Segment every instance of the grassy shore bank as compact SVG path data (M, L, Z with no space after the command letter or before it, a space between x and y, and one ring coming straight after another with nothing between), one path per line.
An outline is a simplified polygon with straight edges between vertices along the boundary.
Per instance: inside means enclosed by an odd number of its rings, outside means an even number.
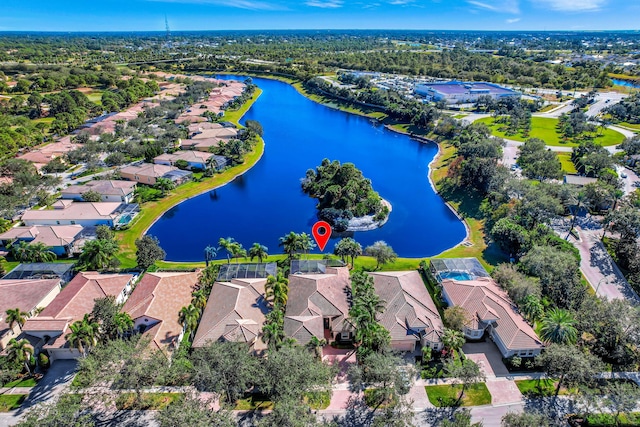
M211 178L207 178L201 182L190 182L180 186L174 190L166 197L160 200L144 204L133 225L127 230L116 233L120 246L120 251L118 255L122 268L131 268L136 266L135 248L135 240L142 236L160 216L173 207L183 201L220 187L228 183L238 176L243 174L254 166L262 156L264 152L264 141L259 138L254 150L246 156L244 163L226 170L222 173ZM263 92L258 88L251 99L238 110L225 113L225 119L239 125L239 121Z

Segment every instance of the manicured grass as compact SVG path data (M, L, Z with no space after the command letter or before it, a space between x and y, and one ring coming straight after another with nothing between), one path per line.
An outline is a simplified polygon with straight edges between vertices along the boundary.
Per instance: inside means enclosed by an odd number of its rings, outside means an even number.
M554 104L550 104L542 108L539 112L543 113L546 112L550 111L560 106L555 104Z
M484 383L477 383L469 386L465 392L460 402L458 402L458 398L462 389L462 385L443 385L425 386L426 392L430 402L436 407L440 407L463 406L474 406L487 405L491 404L491 395Z
M234 409L235 410L242 410L246 411L261 410L273 409L273 402L267 399L267 397L259 395L252 395L242 399L238 400Z
M620 125L620 126L628 128L633 130L640 131L640 124L634 124L626 122L622 122L618 124Z
M577 174L578 172L574 164L571 160L571 153L567 153L561 152L560 153L556 153L561 163L563 172L567 174Z
M310 392L305 394L305 400L308 405L312 408L310 409L319 410L324 410L329 406L331 398L331 391L324 391L322 392Z
M254 150L245 157L244 163L226 170L222 173L206 179L201 182L190 182L180 186L163 199L142 205L141 210L128 230L117 232L116 236L120 244L120 252L118 256L122 268L132 268L136 266L135 255L135 240L142 236L158 217L174 206L185 200L222 186L228 183L254 166L262 156L264 152L264 141L259 138ZM261 92L257 90L252 100L235 113L238 121L240 117L239 113L246 107L245 112Z
M522 394L528 397L549 397L554 395L558 382L557 380L551 379L539 379L535 380L516 380L515 383ZM559 395L568 395L571 391L563 387L560 388Z
M468 114L458 114L453 116L454 119L461 119L468 116Z
M386 408L389 404L394 403L394 399L389 399L388 395L386 396L381 393L381 390L375 389L365 389L364 392L364 400L367 406L371 408Z
M536 117L532 117L530 135L526 138L520 133L513 135L508 135L498 129L507 126L502 123L496 123L493 117L478 119L475 123L483 123L490 127L494 135L503 138L519 141L524 141L530 138L538 138L543 140L549 146L560 146L573 147L579 144L571 141L566 142L561 139L561 135L557 131L556 127L558 123L558 119L552 118ZM608 146L617 145L623 142L626 137L618 132L608 129L604 129L602 136L595 136L594 141L603 146Z
M5 394L0 396L0 412L7 412L19 408L22 403L23 403L27 396L26 394Z
M160 410L165 408L170 404L182 397L182 393L142 393L140 401L136 401L136 393L121 393L116 400L116 408L119 410Z
M19 387L34 387L36 384L36 380L33 378L28 378L26 379L21 379L15 380L6 384L3 386L4 388Z
M262 93L262 89L256 88L251 98L237 110L229 110L225 111L223 119L237 124L239 125L240 120Z

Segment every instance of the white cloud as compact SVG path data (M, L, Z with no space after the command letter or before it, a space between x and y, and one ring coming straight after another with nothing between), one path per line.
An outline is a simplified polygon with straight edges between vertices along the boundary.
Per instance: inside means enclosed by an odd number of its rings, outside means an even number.
M283 10L288 9L281 5L263 1L245 0L146 0L153 2L176 3L201 4L204 5L215 5L239 8L241 9L256 10Z
M596 11L601 9L609 0L530 0L535 4L545 7L549 7L555 10L562 11Z
M510 19L506 19L506 23L511 24L513 24L518 22L522 19L520 18L514 18Z
M325 8L339 8L343 6L343 1L341 0L308 0L305 4L308 6L312 7Z
M519 0L497 0L489 2L486 2L474 0L466 0L469 4L478 8L488 10L495 12L499 12L515 14L520 14Z
M414 2L416 0L391 0L389 3L389 4L394 5L404 5L409 4Z

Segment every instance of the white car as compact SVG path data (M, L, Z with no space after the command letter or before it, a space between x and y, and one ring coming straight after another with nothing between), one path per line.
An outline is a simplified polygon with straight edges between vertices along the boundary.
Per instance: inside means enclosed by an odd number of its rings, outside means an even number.
M621 178L627 178L627 174L623 172L623 173L620 174Z

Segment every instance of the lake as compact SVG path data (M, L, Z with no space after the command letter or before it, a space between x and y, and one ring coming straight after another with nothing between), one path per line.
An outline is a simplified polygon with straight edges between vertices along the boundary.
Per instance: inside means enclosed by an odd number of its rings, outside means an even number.
M258 120L264 128L265 153L256 165L245 174L225 186L183 202L168 211L149 229L148 233L158 238L170 261L203 261L203 249L209 245L216 246L220 237L232 237L248 249L255 241L265 245L271 254L282 253L277 240L291 231L311 233L312 226L316 221L316 201L302 193L300 183L307 169L317 167L324 158L354 163L372 183L374 189L392 204L393 210L387 223L377 230L355 233L353 237L364 247L383 239L402 257L422 257L433 256L461 242L465 236L465 227L433 189L428 180L429 164L437 153L437 145L421 143L389 130L369 119L328 108L305 98L290 85L272 80L255 78L254 82L264 91L242 120ZM331 253L338 239L332 238L324 251ZM226 257L222 249L217 258Z
M612 79L613 84L616 85L635 88L640 88L640 84L639 86L635 81L624 80L620 79Z

